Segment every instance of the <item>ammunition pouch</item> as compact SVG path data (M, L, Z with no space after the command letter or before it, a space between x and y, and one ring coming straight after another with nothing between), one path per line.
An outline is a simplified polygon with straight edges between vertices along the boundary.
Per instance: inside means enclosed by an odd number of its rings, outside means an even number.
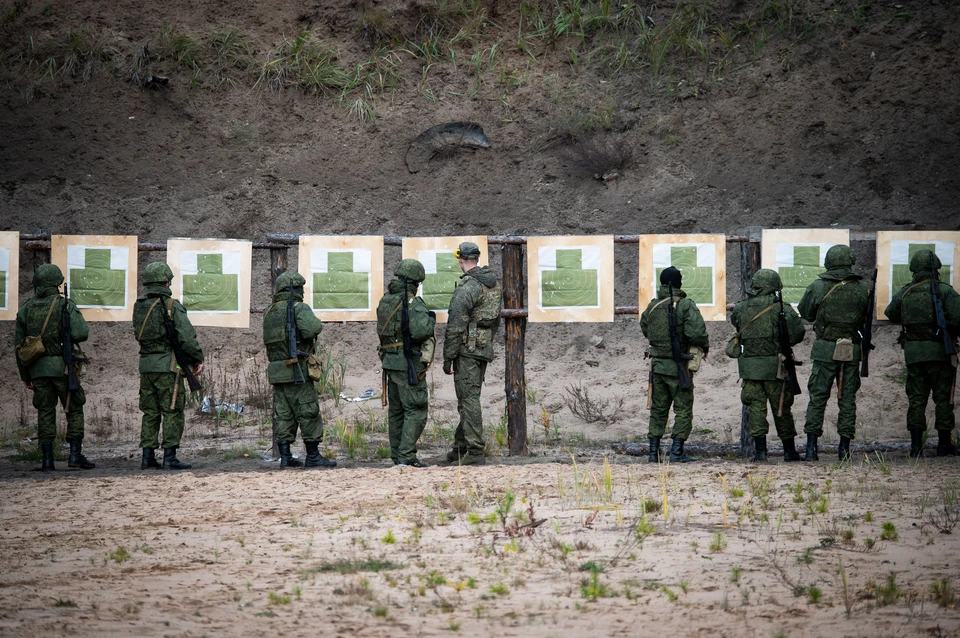
M421 354L420 361L429 367L432 363L434 358L436 346L436 341L435 337L431 336L420 345L420 350Z
M693 373L700 370L704 355L704 351L700 348L692 345L689 349L689 354L693 355L693 358L687 362L687 368L688 372Z
M848 338L839 338L836 342L832 360L840 362L849 362L853 361L854 348L853 347L853 340Z

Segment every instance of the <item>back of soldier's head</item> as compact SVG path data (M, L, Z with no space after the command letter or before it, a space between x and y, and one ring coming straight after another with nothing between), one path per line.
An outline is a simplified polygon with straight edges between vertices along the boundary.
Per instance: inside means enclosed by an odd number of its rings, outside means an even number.
M664 286L671 286L674 288L680 288L682 284L682 274L680 270L672 266L670 266L662 271L660 275L660 284Z
M394 276L418 283L424 281L425 277L425 269L422 263L415 259L403 259L394 270Z
M64 282L64 278L62 272L59 267L53 264L43 264L35 270L33 281L35 289L51 287L58 287Z
M919 249L911 256L909 265L910 271L914 273L921 272L930 272L932 263L933 270L939 270L942 265L941 261L937 255L932 251L928 249Z
M276 292L282 292L292 290L296 293L297 289L302 289L306 282L303 276L296 272L288 271L279 275L276 281L275 288Z
M772 294L777 291L782 290L782 282L778 272L770 269L759 269L753 276L751 280L751 288L756 295L767 295Z
M856 261L855 255L850 247L845 245L834 245L827 251L824 262L824 267L828 269L842 267L848 267L854 265Z
M458 248L455 252L455 256L459 259L473 262L478 261L481 253L479 246L473 242L463 242L459 244Z
M165 284L172 281L173 277L173 273L168 264L161 262L152 262L145 267L141 278L144 285L155 284Z

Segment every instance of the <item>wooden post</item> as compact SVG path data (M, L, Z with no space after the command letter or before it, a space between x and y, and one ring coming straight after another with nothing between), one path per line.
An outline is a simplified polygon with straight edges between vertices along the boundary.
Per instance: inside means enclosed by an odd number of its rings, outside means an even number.
M271 296L275 290L277 278L288 269L288 248L270 248L271 275ZM274 406L272 409L272 449L271 454L273 459L279 459L279 451L277 437L277 415Z
M526 317L521 317L505 318L505 386L509 450L511 455L524 455L528 453L527 444L525 362L524 356ZM504 244L502 255L504 306L507 309L523 309L524 296L523 273L523 246L516 244Z
M749 227L748 232L750 240L741 244L741 298L746 298L746 292L750 289L750 282L754 273L760 268L760 227ZM751 459L755 453L755 444L749 432L749 407L743 404L741 419L741 454L743 459Z

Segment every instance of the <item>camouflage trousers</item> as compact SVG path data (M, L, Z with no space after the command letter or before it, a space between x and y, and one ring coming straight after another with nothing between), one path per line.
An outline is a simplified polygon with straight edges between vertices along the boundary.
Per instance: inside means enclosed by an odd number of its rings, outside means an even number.
M773 412L773 417L778 436L781 440L795 438L797 433L794 420L791 410L794 400L794 394L779 380L750 380L744 379L742 383L741 398L741 403L749 408L749 433L751 437L766 436L769 430L769 425L767 419L767 408L768 402ZM783 391L783 416L776 416L779 410L781 390Z
M302 384L286 383L274 384L274 410L277 418L276 437L278 442L291 443L295 442L298 424L303 442L321 442L323 437L323 421L320 413L319 400L314 384L308 381Z
M148 373L144 372L140 374L139 407L142 412L140 448L157 449L160 445L159 437L162 423L163 437L162 448L172 448L180 445L185 423L184 412L186 401L186 391L182 377L170 372ZM173 405L174 389L178 385L176 401Z
M455 433L454 442L454 448L462 454L469 454L477 456L483 456L485 447L483 436L483 426L480 399L482 386L485 376L487 362L469 357L461 356L454 361L454 378L456 395L458 400L459 423Z
M692 431L693 410L694 398L693 388L683 390L679 389L679 378L653 373L652 406L650 410L649 429L649 437L664 437L671 404L674 410L674 422L671 437L686 441L689 437Z
M66 412L67 430L67 438L84 438L84 419L83 406L85 402L85 394L82 388L70 394L69 410L67 407L67 376L40 378L33 381L33 405L38 411L38 439L41 444L52 443L56 437L56 409L58 401L64 408Z
M907 365L906 392L909 406L907 413L907 430L912 430L926 431L925 411L929 397L932 392L935 409L934 425L936 430L953 430L955 425L954 407L949 404L951 391L955 382L955 372L949 361L930 361Z
M839 385L841 370L842 372L842 393L838 398L838 406L837 431L840 436L853 439L855 435L856 419L856 394L861 385L859 370L859 362L813 361L808 383L808 392L809 398L804 429L805 433L822 437L823 429L824 413L834 385Z
M406 371L388 370L388 399L389 403L388 414L391 457L397 463L409 463L417 459L417 443L426 425L428 412L428 393L425 378L421 378L416 386L409 386Z

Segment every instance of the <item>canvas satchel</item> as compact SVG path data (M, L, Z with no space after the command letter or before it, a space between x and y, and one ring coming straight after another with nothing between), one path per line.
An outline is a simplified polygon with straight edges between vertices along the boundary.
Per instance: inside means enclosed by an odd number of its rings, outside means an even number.
M42 337L46 329L54 307L60 298L58 294L51 304L42 327L39 334L34 336L27 336L16 348L17 357L23 365L29 365L43 356L46 351L42 341Z

